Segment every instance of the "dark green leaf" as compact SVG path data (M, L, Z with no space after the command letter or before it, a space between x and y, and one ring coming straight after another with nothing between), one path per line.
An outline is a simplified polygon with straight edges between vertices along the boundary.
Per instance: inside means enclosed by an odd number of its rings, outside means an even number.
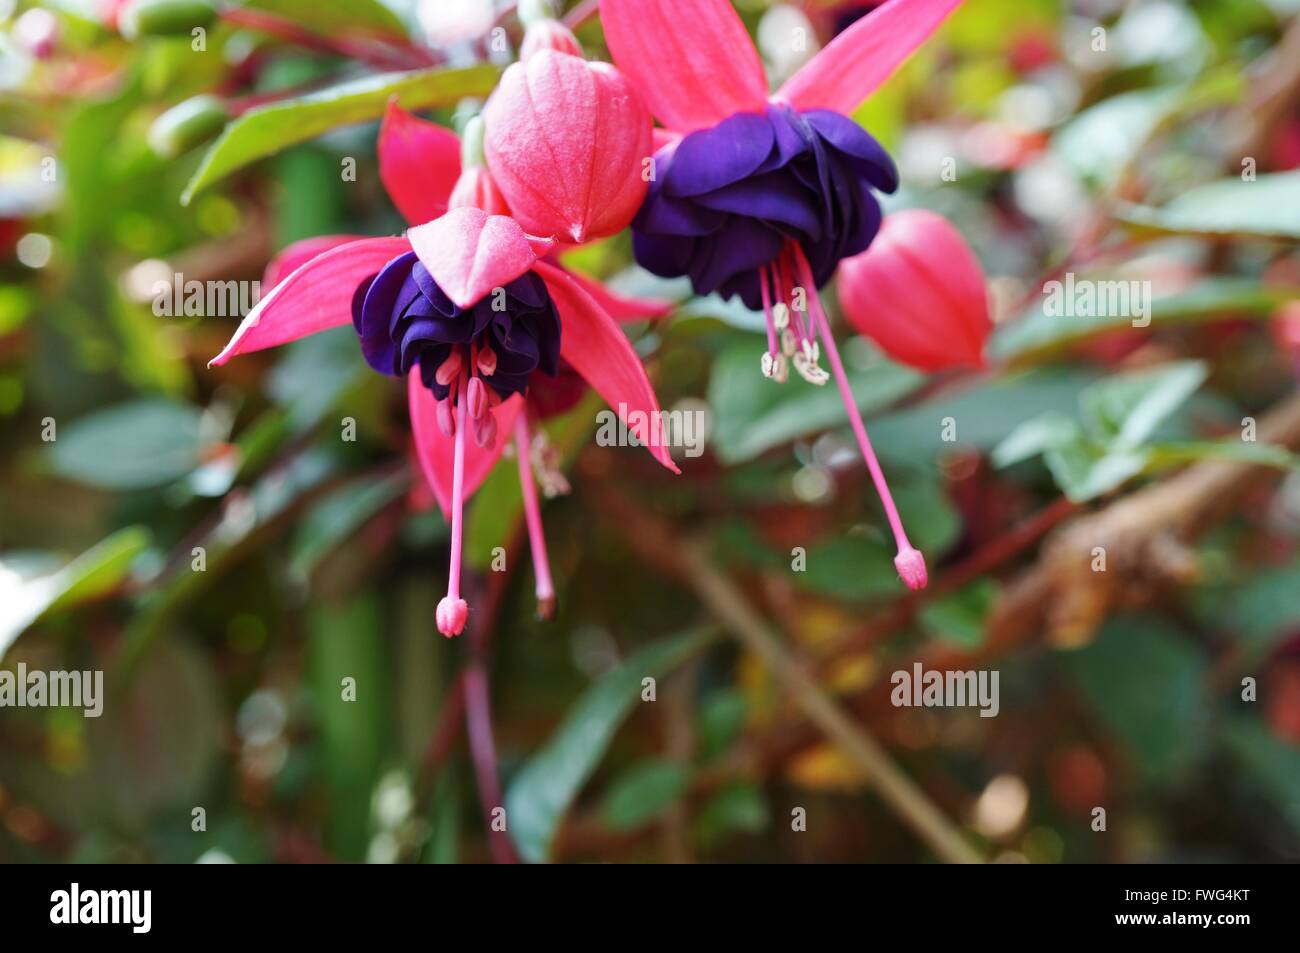
M1124 220L1140 227L1168 233L1294 239L1300 239L1300 215L1295 214L1300 205L1300 170L1262 175L1248 181L1236 176L1184 191L1164 207L1128 206L1123 215Z
M66 609L109 592L125 579L132 563L149 545L150 533L142 527L129 527L118 531L61 568L47 572L23 572L8 559L0 558L0 660L12 643L24 630L48 611Z
M1166 623L1153 617L1125 617L1111 620L1103 627L1092 644L1078 650L1062 653L1059 658L1099 721L1126 743L1143 775L1152 780L1171 778L1186 769L1205 746L1209 710L1205 687L1206 663L1201 654Z
M201 412L196 408L159 399L144 399L114 406L73 421L59 432L50 451L52 469L59 475L90 485L118 490L141 489L163 486L186 475L199 465L202 445L200 437Z
M653 820L669 808L686 790L690 776L688 768L679 762L661 759L643 761L633 766L611 783L602 807L602 816L606 825L615 830L628 830L635 829Z
M338 127L380 118L389 100L395 96L402 107L411 110L452 104L465 97L486 96L494 87L499 70L489 65L460 69L436 69L405 73L390 73L349 82L293 99L252 109L231 123L209 150L181 198L186 205L197 192L243 166L295 144L304 142Z
M560 821L601 760L620 725L641 696L643 678L661 678L701 648L707 640L702 634L687 634L652 644L591 684L569 712L546 746L532 757L512 780L505 797L510 834L521 856L532 863L547 859Z

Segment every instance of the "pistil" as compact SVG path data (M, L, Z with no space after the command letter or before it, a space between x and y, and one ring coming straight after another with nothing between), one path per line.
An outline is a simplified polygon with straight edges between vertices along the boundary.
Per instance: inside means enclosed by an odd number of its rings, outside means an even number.
M468 604L460 595L460 580L463 539L464 468L468 397L468 374L459 374L456 384L456 417L451 516L451 549L447 595L438 604L436 612L437 629L446 637L458 635L463 631L468 615Z

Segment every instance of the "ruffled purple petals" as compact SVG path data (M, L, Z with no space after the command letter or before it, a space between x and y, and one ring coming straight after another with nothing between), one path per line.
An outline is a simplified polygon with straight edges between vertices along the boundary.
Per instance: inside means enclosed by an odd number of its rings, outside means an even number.
M526 390L530 374L539 369L553 375L560 364L560 319L542 279L529 272L468 309L460 309L443 293L413 252L392 259L375 277L359 287L353 301L353 320L367 364L383 374L402 377L418 365L421 379L439 401L448 398L450 387L436 380L437 369L457 349L468 363L471 349L491 348L497 359L496 372L484 379L502 399Z
M658 156L659 174L633 224L635 257L642 266L663 277L689 276L698 294L739 295L750 308L761 308L759 271L781 254L787 240L801 245L819 287L831 278L839 261L866 249L879 227L881 212L872 189L891 193L897 186L897 171L885 150L850 118L823 109L800 114L788 106L772 104L763 113L735 114L712 128L694 132Z

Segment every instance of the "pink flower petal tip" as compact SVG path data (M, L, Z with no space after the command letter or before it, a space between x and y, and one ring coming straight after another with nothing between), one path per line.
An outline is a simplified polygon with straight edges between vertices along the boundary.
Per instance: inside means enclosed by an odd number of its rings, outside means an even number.
M928 574L924 558L921 552L911 547L899 551L895 559L895 565L898 573L910 590L915 591L925 588L928 581Z
M461 634L466 624L468 617L468 603L463 599L446 596L439 603L436 610L436 619L438 631L446 637L450 638Z

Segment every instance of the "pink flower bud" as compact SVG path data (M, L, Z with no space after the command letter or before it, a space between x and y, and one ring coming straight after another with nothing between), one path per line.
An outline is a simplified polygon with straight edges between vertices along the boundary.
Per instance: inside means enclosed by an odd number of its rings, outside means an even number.
M887 215L876 238L865 252L840 263L837 287L841 307L848 320L861 333L875 341L891 358L927 372L962 366L984 366L983 348L991 328L984 278L977 258L955 228L941 215L916 208Z
M471 207L481 209L491 215L509 215L509 209L505 199L496 185L489 171L482 167L464 168L456 183L449 198L449 208Z
M542 19L528 26L520 49L519 60L526 61L537 52L546 49L579 57L583 56L582 48L572 31L561 23L553 19Z
M508 68L485 108L487 161L494 179L515 218L529 234L555 236L578 243L615 234L630 224L648 189L648 177L643 174L652 153L651 117L624 76L609 64L589 62L574 56L545 49Z

